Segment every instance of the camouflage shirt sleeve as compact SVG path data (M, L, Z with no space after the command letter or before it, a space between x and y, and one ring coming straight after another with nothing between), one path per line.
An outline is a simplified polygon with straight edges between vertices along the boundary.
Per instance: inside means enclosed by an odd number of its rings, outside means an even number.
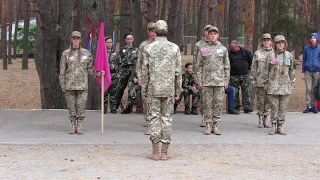
M193 71L196 72L197 72L197 69L196 69L198 62L198 54L199 48L198 44L195 44L195 46L193 58Z
M296 79L295 74L295 67L294 69L295 64L293 55L290 53L290 61L291 61L289 69L289 75L292 87L294 87Z
M202 84L202 79L203 67L203 63L204 59L200 53L200 51L198 51L197 56L197 64L193 66L195 66L195 69L197 69L196 74L198 79L198 83L201 84Z
M257 54L255 53L253 57L252 62L251 69L250 78L252 82L252 84L255 84L255 80L257 65Z
M225 84L229 84L230 74L230 63L228 51L226 49L224 56L224 78Z
M143 57L141 67L141 78L142 76L141 83L142 81L141 91L142 97L148 96L147 95L148 88L149 74L149 59L148 55L144 50L142 54Z
M66 64L67 53L65 52L63 52L61 56L60 63L60 73L59 77L60 85L62 89L66 89L65 77L67 69L67 62Z
M136 71L138 80L141 81L141 65L143 56L142 51L143 53L143 48L142 43L139 47L138 56L136 64Z
M181 56L179 48L178 49L178 50L176 54L175 67L175 95L180 95L180 94L182 91L182 83L181 66Z
M92 76L96 76L96 72L94 67L93 64L93 58L91 53L89 51L88 53L88 63L87 68L88 74Z

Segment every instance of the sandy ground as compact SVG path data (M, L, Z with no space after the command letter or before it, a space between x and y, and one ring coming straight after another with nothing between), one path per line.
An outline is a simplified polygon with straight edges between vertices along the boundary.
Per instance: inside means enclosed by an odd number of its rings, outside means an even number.
M21 59L16 59L18 60L13 60L13 64L8 65L8 70L0 70L0 84L1 82L0 91L0 108L11 109L41 109L40 91L39 78L36 69L35 64L33 59L29 60L29 70L21 70ZM290 100L289 104L288 111L302 111L305 107L305 88L304 81L301 80L301 68L302 67L298 66L296 72L297 81L296 82L296 86ZM182 55L182 61L183 59L182 65L193 60L191 55ZM184 110L184 104L182 101L179 106L179 110ZM0 62L0 67L2 67L2 59ZM126 100L126 92L124 98Z

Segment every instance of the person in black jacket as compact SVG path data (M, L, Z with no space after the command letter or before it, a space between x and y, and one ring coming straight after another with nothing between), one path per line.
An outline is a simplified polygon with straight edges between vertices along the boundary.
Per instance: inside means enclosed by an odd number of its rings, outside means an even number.
M249 73L251 66L253 55L251 51L243 47L240 47L238 41L234 40L232 40L230 44L229 56L231 69L230 72L230 85L236 88L236 109L239 110L241 106L241 105L239 97L239 92L241 88L242 96L242 102L244 113L247 113L252 112L251 105L250 94L250 78Z

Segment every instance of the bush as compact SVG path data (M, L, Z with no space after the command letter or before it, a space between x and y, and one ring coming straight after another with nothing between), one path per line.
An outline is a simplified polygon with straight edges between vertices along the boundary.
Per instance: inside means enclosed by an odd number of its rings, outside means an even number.
M28 52L29 56L33 56L34 52L35 39L36 27L36 23L30 23L29 29L28 44ZM24 31L24 27L20 26L18 27L17 44L17 49L19 50L23 50L23 43Z

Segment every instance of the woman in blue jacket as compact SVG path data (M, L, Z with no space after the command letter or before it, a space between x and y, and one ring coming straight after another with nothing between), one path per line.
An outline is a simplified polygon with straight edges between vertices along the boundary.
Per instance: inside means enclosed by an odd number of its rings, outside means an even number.
M306 102L307 106L303 113L309 113L310 111L314 113L317 113L318 111L315 105L316 105L316 100L313 91L314 88L317 84L319 79L320 65L320 46L318 45L319 39L319 37L317 33L312 33L309 37L309 45L304 48L303 60L302 69L302 78L306 83Z

